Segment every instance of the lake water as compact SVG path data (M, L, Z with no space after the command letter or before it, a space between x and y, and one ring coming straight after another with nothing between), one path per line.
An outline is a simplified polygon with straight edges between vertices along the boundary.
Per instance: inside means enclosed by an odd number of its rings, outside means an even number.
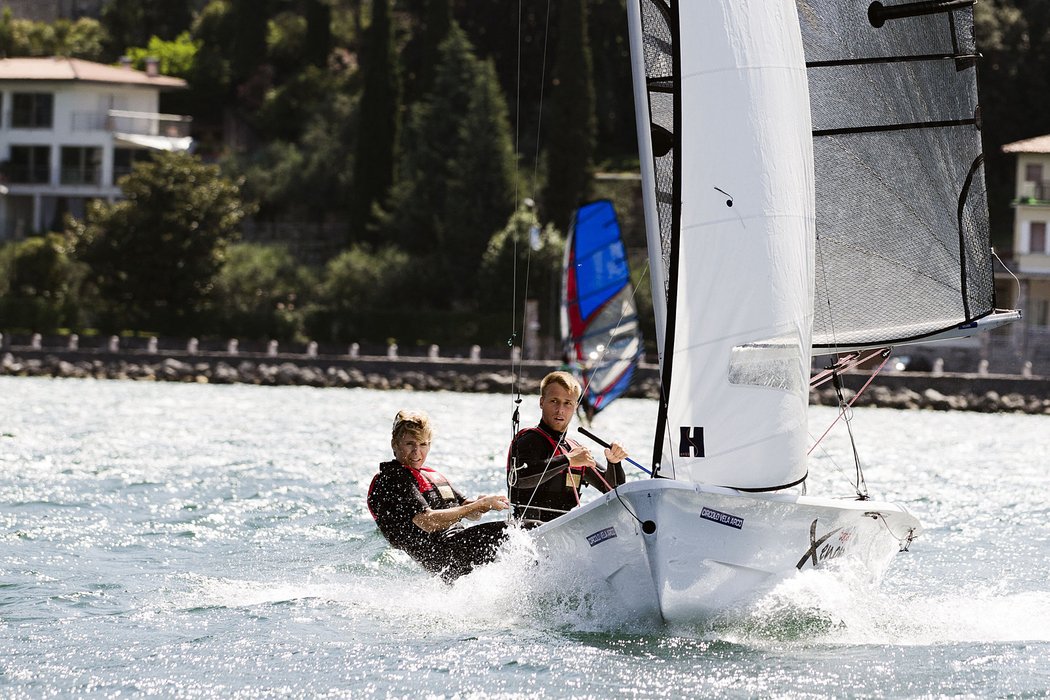
M1050 697L1050 417L857 409L853 424L871 495L904 502L922 521L927 531L896 559L880 585L847 571L804 571L757 602L687 628L651 628L624 618L599 595L530 580L528 543L516 539L503 559L446 587L386 545L366 511L365 492L378 463L389 458L389 427L398 408L423 408L438 427L430 459L467 495L500 491L513 405L509 396L493 395L35 379L0 377L0 697L166 697L190 698L407 697L520 698L813 697ZM597 418L596 433L620 438L639 458L651 450L654 402L623 399ZM810 494L849 494L853 464L844 429L835 430L811 468ZM834 409L813 407L810 430L818 436L834 417ZM538 419L537 399L528 395L522 405L523 425Z

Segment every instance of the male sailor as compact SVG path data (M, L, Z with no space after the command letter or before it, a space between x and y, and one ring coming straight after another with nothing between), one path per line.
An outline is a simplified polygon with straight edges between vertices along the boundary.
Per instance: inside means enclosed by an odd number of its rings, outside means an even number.
M555 371L545 376L540 385L541 420L536 427L524 429L513 438L508 455L507 474L510 502L514 509L513 514L526 527L536 526L567 512L580 503L580 492L584 484L588 484L605 493L626 481L621 463L628 455L620 443L614 442L605 451L608 468L598 467L589 450L565 435L577 408L582 391L580 385L573 375L565 371Z
M509 509L508 499L502 495L489 495L467 500L441 473L425 465L433 432L428 416L421 412L399 411L393 423L391 444L395 459L381 464L369 487L367 505L381 532L393 547L403 550L430 572L439 575L448 583L495 558L498 548L507 537L505 521L496 521L465 528L460 521L464 519L477 520L485 512Z

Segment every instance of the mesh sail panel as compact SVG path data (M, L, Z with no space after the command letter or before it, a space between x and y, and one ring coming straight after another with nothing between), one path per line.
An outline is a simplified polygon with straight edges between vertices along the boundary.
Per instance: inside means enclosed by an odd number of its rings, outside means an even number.
M674 131L674 95L673 91L674 69L674 34L671 27L674 3L663 0L641 0L643 41L645 56L645 67L649 98L650 119L653 127L654 163L657 208L660 223L662 258L665 300L667 299L670 274L670 255L674 214L674 166L676 154L672 143Z
M991 313L994 291L978 115L972 9L960 2L942 2L934 13L885 19L878 28L869 16L870 0L798 0L805 49L813 124L817 214L814 347L891 344L936 333ZM937 3L898 3L886 7L909 13L912 9Z

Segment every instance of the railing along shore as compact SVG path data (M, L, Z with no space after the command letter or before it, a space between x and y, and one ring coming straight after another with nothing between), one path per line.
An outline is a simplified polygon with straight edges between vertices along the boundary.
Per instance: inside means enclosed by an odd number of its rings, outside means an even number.
M424 355L407 357L400 354L396 345L388 345L385 354L364 352L354 343L340 353L326 352L315 343L307 343L295 352L284 351L272 340L259 350L244 350L236 339L226 340L225 345L203 344L191 338L178 348L151 338L131 348L125 340L114 336L93 347L82 347L76 335L69 335L63 344L47 343L39 335L26 338L0 338L0 375L188 382L225 384L242 383L273 386L296 385L323 387L472 392L536 394L541 377L558 366L558 360L521 360L516 347L506 352L506 357L483 357L478 345L448 358L437 345L427 347ZM890 407L904 409L967 410L986 412L1018 412L1050 415L1050 377L978 373L883 371L853 405ZM655 364L641 363L626 396L655 399L659 397L659 368ZM850 399L871 375L866 371L855 371L845 375L846 396ZM832 388L811 390L810 403L835 406L839 400Z

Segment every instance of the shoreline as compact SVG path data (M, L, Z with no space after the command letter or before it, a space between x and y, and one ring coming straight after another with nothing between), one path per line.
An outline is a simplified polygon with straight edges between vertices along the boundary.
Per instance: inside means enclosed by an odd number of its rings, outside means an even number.
M394 358L377 356L271 355L260 353L153 353L146 351L57 350L8 347L0 355L0 376L34 376L225 384L240 383L269 386L302 386L388 390L508 393L514 389L523 394L537 394L540 378L558 366L554 361L522 361L514 367L520 373L516 385L509 360L446 358ZM1050 415L1050 378L979 374L937 374L925 372L894 372L880 374L854 404L912 410L966 410L990 413L1007 412ZM659 395L659 366L642 363L625 397L657 399ZM860 371L845 374L845 397L850 400L871 375ZM833 387L810 390L811 405L838 405Z

